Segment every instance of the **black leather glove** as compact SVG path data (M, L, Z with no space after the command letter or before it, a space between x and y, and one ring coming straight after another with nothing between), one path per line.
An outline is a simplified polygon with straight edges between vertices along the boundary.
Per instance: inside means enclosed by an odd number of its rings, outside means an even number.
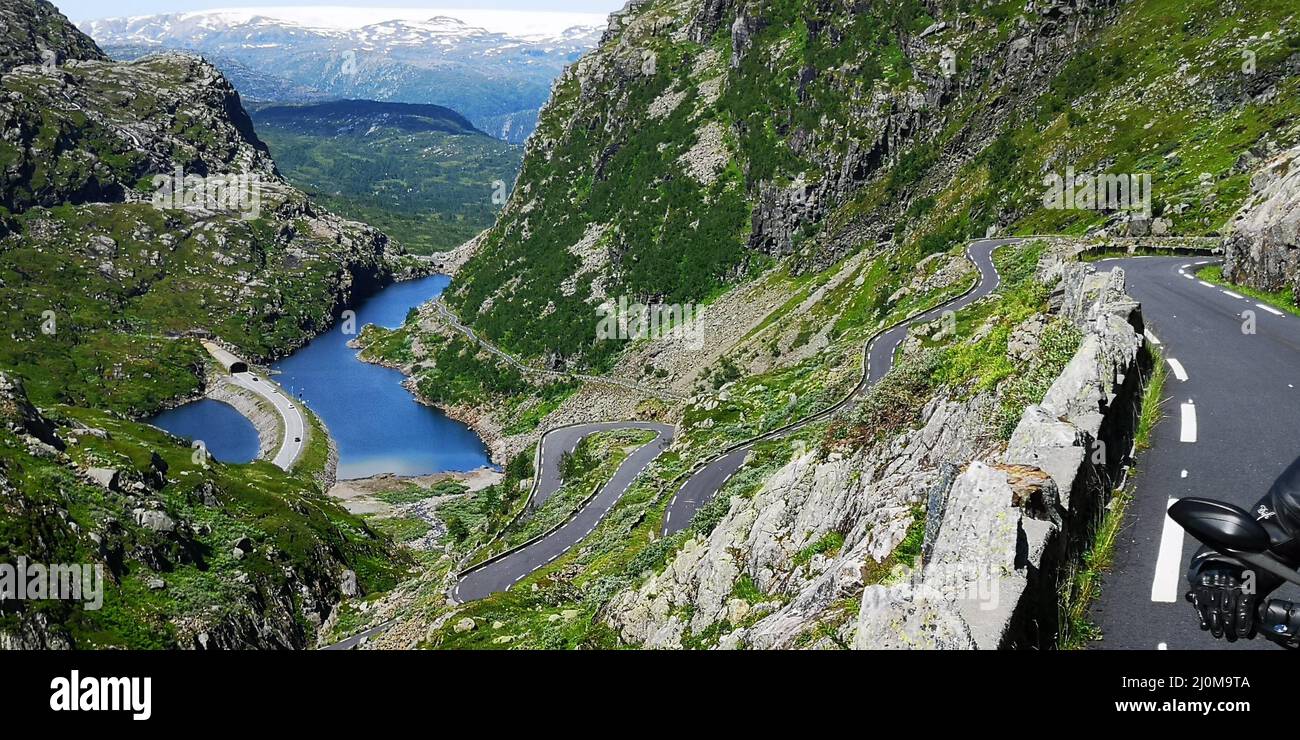
M1256 617L1256 594L1243 588L1242 568L1219 563L1207 563L1192 580L1191 590L1186 594L1187 600L1192 603L1199 616L1202 630L1207 630L1216 638L1225 638L1229 641L1235 641L1240 638L1251 638L1255 637Z

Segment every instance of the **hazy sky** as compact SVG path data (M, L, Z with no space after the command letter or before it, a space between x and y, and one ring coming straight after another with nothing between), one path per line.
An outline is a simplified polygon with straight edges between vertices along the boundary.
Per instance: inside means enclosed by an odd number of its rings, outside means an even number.
M221 8L281 6L314 6L331 5L357 7L376 5L393 8L404 7L453 9L457 8L476 9L507 9L541 11L559 11L593 13L608 13L623 7L625 0L377 0L370 2L323 2L319 0L125 0L115 3L106 3L101 0L51 0L64 14L75 21L124 16L149 15Z

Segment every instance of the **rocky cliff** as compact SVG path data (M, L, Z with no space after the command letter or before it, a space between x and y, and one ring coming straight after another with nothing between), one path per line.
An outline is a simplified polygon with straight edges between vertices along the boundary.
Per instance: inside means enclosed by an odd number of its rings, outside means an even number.
M83 34L47 0L34 0L30 2L7 2L0 4L0 75L22 65L63 62L71 59L86 60L106 60L107 58L93 42Z
M103 600L6 599L0 606L0 648L303 648L314 644L316 630L343 598L390 585L402 561L388 541L329 501L309 473L286 473L270 465L222 466L182 442L138 420L201 390L207 361L197 337L215 335L254 359L282 355L328 327L344 306L412 267L375 228L338 218L283 182L230 84L204 60L166 54L127 64L111 62L47 3L34 0L0 0L5 45L0 80L0 304L4 304L0 369L0 560L103 569Z
M836 420L749 462L682 534L661 538L663 514L684 472L722 450L814 413L841 399L857 379L863 344L880 328L961 292L971 277L960 252L970 238L996 233L1089 235L1097 245L1136 235L1215 238L1244 202L1254 161L1297 143L1300 43L1293 8L1263 0L949 3L901 1L841 4L804 0L642 0L614 15L600 45L559 78L528 147L521 175L497 225L473 243L447 300L464 325L526 362L560 372L586 367L685 395L659 405L663 417L680 422L672 457L646 471L622 505L578 547L495 600L470 608L516 645L603 645L613 630L623 642L690 647L725 644L852 645L862 604L853 589L908 579L922 561L922 545L945 556L931 495L948 481L941 463L983 462L991 473L959 490L960 501L987 489L991 498L969 509L1020 523L1002 504L1005 490L1038 502L1046 479L1002 458L1026 408L1040 403L1090 333L1024 281L956 317L957 327L925 326L899 348L908 361L858 417ZM396 357L417 344L428 353L418 379L429 398L470 387L464 403L500 408L534 435L572 408L599 409L600 389L588 383L563 400L502 377L495 359L410 327L390 339ZM702 350L660 337L605 340L598 333L601 305L625 297L632 303L704 307ZM1088 491L1065 513L1034 503L1029 519L1052 512L1041 548L1046 576L1003 600L1046 609L1043 593L1076 554L1100 492ZM1067 205L1049 199L1053 179L1082 174L1152 183L1140 198ZM962 420L980 421L942 444L976 453L948 460L908 434ZM588 631L541 627L511 610L523 602L539 616L553 608L592 617ZM1027 631L1010 616L1001 628L1007 644L1046 644L1053 630ZM1002 276L1033 271L1028 248L999 258ZM1105 381L1096 384L1130 394L1141 372ZM1075 478L1100 481L1116 462L1110 457ZM430 643L464 645L469 638L435 631ZM818 475L846 483L836 492L817 488ZM1111 451L1125 447L1118 421Z
M1251 178L1251 194L1241 210L1230 224L1224 242L1224 274L1230 281L1269 291L1289 291L1300 296L1300 146L1274 155Z
M625 294L654 302L696 301L772 259L794 255L798 269L822 269L854 250L915 231L921 218L899 219L912 203L946 188L961 169L1028 110L1087 36L1114 19L1117 4L1074 0L1048 3L1009 22L1003 11L977 10L948 17L939 3L902 2L844 7L821 3L680 0L635 2L613 16L603 43L559 78L529 146L520 179L502 217L465 269L449 301L483 333L526 355L558 356L590 364L608 355L618 344L593 341L588 320L605 297ZM1014 219L1015 204L998 205L992 198L982 204L953 203L953 212L975 207L952 236L982 235L988 227ZM961 65L948 74L943 60L950 51L961 55Z
M125 64L106 61L80 32L51 22L36 30L54 28L39 43L61 52L57 63L16 66L0 78L0 269L5 295L22 310L10 313L4 330L20 342L0 354L10 365L70 362L79 349L98 341L97 364L115 371L52 386L29 375L29 389L36 398L103 404L137 414L150 412L174 397L195 393L202 376L195 365L203 355L194 341L173 342L177 334L216 334L256 360L284 355L330 325L342 307L415 268L377 229L331 215L282 180L232 86L210 65L196 57L168 53ZM7 0L2 6L11 14L40 13L35 3ZM40 334L41 317L52 316L68 331ZM133 331L122 333L121 321L130 320Z

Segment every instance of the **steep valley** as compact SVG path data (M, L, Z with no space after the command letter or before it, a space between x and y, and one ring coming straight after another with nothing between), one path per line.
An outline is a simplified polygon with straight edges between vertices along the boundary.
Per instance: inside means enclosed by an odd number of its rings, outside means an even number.
M0 63L0 329L0 554L104 564L111 576L105 608L0 606L0 645L7 647L579 649L923 649L1104 647L1095 606L1107 556L1104 532L1123 529L1132 466L1160 417L1162 348L1125 268L1154 254L1180 256L1159 268L1213 300L1255 301L1265 320L1300 312L1295 159L1300 138L1300 7L1262 0L887 0L633 0L611 16L599 43L559 73L523 149L482 135L482 117L499 113L352 100L249 107L211 63L177 52L113 62L42 0L0 0L12 47ZM140 420L198 395L215 369L198 342L210 336L264 366L301 347L382 285L436 271L452 276L448 289L393 328L369 325L345 346L362 360L402 371L407 391L476 430L499 469L470 476L378 477L344 486L353 515L325 494L337 450L317 442L297 467L215 464ZM255 206L163 201L176 175L253 177ZM1237 302L1205 309L1235 332ZM995 604L952 593L995 583Z
M376 613L409 619L374 641L380 646L497 647L874 646L856 638L862 595L915 558L926 531L925 493L946 463L999 460L1020 421L1080 348L1079 325L1059 317L1060 262L1082 251L1214 244L1245 199L1259 161L1296 141L1296 9L1265 3L1052 2L1027 10L1017 2L950 8L937 3L903 2L866 7L794 2L647 2L614 15L601 45L561 77L526 152L518 186L495 227L474 241L443 306L428 306L406 328L362 337L370 358L404 367L422 396L472 421L501 457L526 467L541 431L566 424L630 418L673 422L677 437L581 544L503 593L459 606L445 602L456 568L437 569ZM900 349L900 367L850 413L755 447L744 465L680 535L660 536L666 508L688 475L727 449L828 407L851 390L860 375L863 344L880 328L960 294L972 284L964 245L987 234L1057 235L1006 249L998 259L1005 286L992 300L917 330ZM1147 173L1149 203L1090 208L1058 207L1044 197L1054 173ZM598 322L619 302L696 309L687 333L602 338ZM449 544L453 559L512 532L525 498L508 488L481 498L477 525ZM1067 641L1066 628L1034 639ZM1169 30L1153 43L1149 28Z

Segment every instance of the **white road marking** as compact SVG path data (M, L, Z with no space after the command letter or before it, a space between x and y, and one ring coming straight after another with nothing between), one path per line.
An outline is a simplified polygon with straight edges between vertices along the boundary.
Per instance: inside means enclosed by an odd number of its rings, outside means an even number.
M1180 478L1187 478L1189 474L1187 470L1183 469L1180 474Z
M1160 346L1162 344L1155 335L1148 329L1144 329L1144 335L1147 341L1154 345Z
M1166 642L1162 642L1157 645L1157 650L1168 650L1168 646Z
M1188 374L1178 359L1172 358L1167 358L1167 363L1173 371L1177 379L1181 382L1186 382L1189 378Z
M1176 603L1178 599L1181 563L1184 546L1184 530L1166 514L1163 526L1160 545L1151 592L1151 601L1163 603ZM1170 497L1167 503L1167 510L1178 500Z
M1224 294L1230 297L1237 299L1244 299L1244 296L1231 291L1226 289L1221 291Z
M1183 277L1190 280L1194 280L1195 279L1193 275L1185 273L1181 273Z
M305 443L301 440L306 436L306 422L300 410L288 400L286 395L278 390L270 380L259 383L260 378L250 373L232 373L231 378L233 383L258 395L271 404L282 418L284 435L277 453L272 460L273 464L285 470L290 469L300 456Z
M1281 316L1283 315L1283 312L1261 303L1255 303L1258 307L1274 315Z
M1197 440L1197 418L1195 405L1190 403L1181 404L1181 420L1180 441L1187 443L1195 443Z
M1199 284L1205 287L1214 288L1215 286L1211 283L1202 280L1198 280Z
M1190 267L1190 263L1186 264L1181 265L1180 270L1185 270L1189 268Z

